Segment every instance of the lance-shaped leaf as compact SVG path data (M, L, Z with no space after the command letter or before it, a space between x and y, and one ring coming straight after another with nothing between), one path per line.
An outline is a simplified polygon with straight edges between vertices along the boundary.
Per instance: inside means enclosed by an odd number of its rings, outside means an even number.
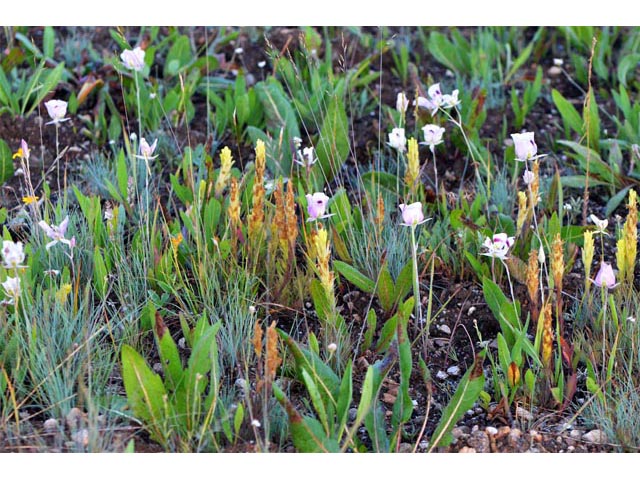
M453 440L451 430L462 416L466 410L470 409L477 400L483 390L485 380L482 365L485 356L481 353L475 356L473 365L465 374L461 380L453 396L444 410L440 421L431 438L431 442L430 451L439 446L441 447L449 445Z
M314 418L300 415L293 405L279 387L274 383L272 386L274 395L278 401L286 410L289 420L289 426L293 443L297 450L302 453L317 453L321 452L330 453L337 453L339 450L339 445L336 439L327 437L321 423Z

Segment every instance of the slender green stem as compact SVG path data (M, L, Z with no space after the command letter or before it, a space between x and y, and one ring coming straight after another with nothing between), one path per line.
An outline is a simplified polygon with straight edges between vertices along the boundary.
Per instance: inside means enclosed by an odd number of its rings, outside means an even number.
M412 225L411 228L412 252L413 270L413 285L415 304L415 311L417 323L421 324L423 320L422 316L421 307L419 287L418 269L417 256L417 245L415 233L417 225Z

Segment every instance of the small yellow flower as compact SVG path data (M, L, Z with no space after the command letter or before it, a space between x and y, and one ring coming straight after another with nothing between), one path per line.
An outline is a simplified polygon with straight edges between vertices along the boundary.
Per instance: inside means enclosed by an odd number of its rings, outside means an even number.
M177 250L179 246L182 242L183 241L183 237L182 233L177 233L179 234L175 237L173 237L172 236L171 241L174 251L178 251Z
M68 296L72 289L72 288L71 284L66 283L66 284L61 285L60 289L56 292L55 296L57 301L62 304L65 303L66 300Z
M24 204L28 205L36 203L39 199L39 197L37 196L26 196L22 198L22 200Z
M25 157L24 156L22 148L21 147L12 155L12 159L21 158Z

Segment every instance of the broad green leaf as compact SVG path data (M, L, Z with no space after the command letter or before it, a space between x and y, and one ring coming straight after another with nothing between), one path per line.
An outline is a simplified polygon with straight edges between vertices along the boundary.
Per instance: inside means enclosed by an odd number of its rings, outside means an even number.
M563 187L567 188L571 188L584 189L586 184L586 175L570 175L568 176L562 176L560 180ZM593 178L589 178L589 186L598 186L607 185L607 183L597 179Z
M318 388L313 379L306 370L302 367L301 375L310 397L316 413L317 413L320 422L323 427L325 435L330 435L329 421L326 409L324 405Z
M453 396L443 411L442 417L431 438L430 445L430 451L437 447L443 447L448 445L454 440L450 432L457 422L462 416L466 410L470 409L477 400L483 390L485 378L482 366L484 358L483 354L477 354L473 364L467 371L461 380Z
M332 405L336 405L341 383L339 378L332 369L328 366L314 353L301 347L288 335L278 329L278 333L283 340L294 359L298 376L301 378L302 369L306 370L314 379L325 402L331 402Z
M310 285L310 291L315 309L318 316L322 319L326 319L331 315L332 309L330 304L327 298L327 294L325 290L319 280L313 279Z
M413 267L412 260L409 260L405 266L401 270L396 280L395 291L395 303L399 303L403 301L406 296L411 290L413 286Z
M2 184L8 180L13 177L14 171L13 159L12 157L13 153L5 141L0 139L0 184Z
M624 87L627 87L627 78L629 73L637 69L640 63L640 53L631 53L626 55L620 60L618 64L617 75L619 83Z
M510 304L500 287L487 277L483 277L483 289L484 297L495 318L499 321L502 332L508 345L513 345L515 338L514 329L507 321L502 311L503 305Z
M339 392L337 408L336 410L338 423L336 432L340 437L346 427L348 416L349 407L352 401L353 390L352 379L352 362L349 360L343 374L343 376Z
M617 209L620 204L625 198L628 192L632 186L627 186L621 190L612 197L611 197L607 203L605 213L605 217L610 217L615 210Z
M43 34L43 53L46 58L54 59L55 43L55 32L52 26L45 26Z
M381 329L376 347L376 352L381 352L386 350L389 346L395 335L397 326L398 318L398 313L387 320Z
M189 39L186 35L180 35L170 48L165 61L164 74L164 78L175 76L189 64L193 59L193 53L192 55Z
M377 324L377 316L374 309L372 307L367 313L366 320L367 328L364 334L364 340L361 346L361 352L365 352L367 350L371 347L373 341L373 337L375 333Z
M592 91L590 89L588 96L588 108L583 109L583 116L584 124L588 134L588 146L594 150L599 152L600 132L600 120L596 98Z
M336 439L327 437L319 421L311 417L305 416L301 416L293 405L279 387L273 383L273 393L277 400L286 410L289 420L289 428L294 445L299 452L304 453L317 453L322 452L327 453L332 452L337 453L339 450L339 445Z
M178 387L182 384L184 372L178 349L166 326L161 316L156 312L154 312L154 322L155 326L154 331L155 335L161 362L165 378L165 384L168 390L173 393L177 391Z
M503 83L507 84L511 78L524 64L528 59L531 54L534 45L534 41L531 41L527 46L520 54L513 63L506 76Z
M395 285L386 265L386 263L380 271L378 280L377 293L380 303L385 312L390 312L394 307L396 298L395 295Z
M582 119L576 108L557 90L553 89L552 92L552 99L562 118L565 126L566 133L568 134L567 127L569 127L578 134L582 134L583 124Z
M166 393L163 383L159 375L154 373L147 365L143 357L127 344L122 346L122 372L125 390L127 395L127 400L135 416L144 421L147 427L154 436L159 435L159 429L164 419L164 398Z
M337 260L335 260L333 264L334 268L347 280L361 290L366 293L372 294L375 290L376 286L374 282L350 265L344 262Z

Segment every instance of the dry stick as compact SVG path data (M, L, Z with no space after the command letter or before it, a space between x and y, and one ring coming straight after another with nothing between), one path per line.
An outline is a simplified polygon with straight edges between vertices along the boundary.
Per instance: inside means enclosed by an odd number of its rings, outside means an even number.
M43 182L43 179L45 177L55 168L59 161L65 154L69 148L67 145L57 156L54 160L52 164L49 168L45 173L43 178L42 177L36 186L33 190L34 193L40 186Z
M586 112L585 121L585 125L587 144L586 172L585 179L585 186L583 195L582 224L584 227L587 222L587 218L589 195L589 182L591 150L589 146L590 144L590 130L591 116L590 112L591 100L593 94L591 82L592 76L592 64L597 41L595 37L593 37L588 69L588 90L583 107L583 111Z

